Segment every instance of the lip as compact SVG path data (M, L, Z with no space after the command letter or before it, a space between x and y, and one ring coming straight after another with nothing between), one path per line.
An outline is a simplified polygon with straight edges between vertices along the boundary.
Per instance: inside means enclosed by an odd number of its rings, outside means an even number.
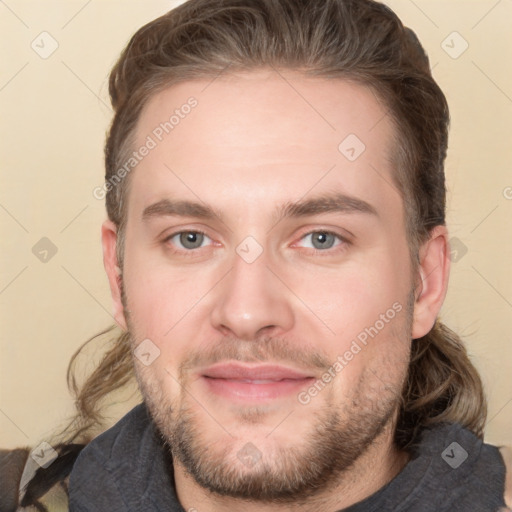
M201 372L201 376L209 391L231 400L266 400L284 397L292 393L297 392L315 378L302 371L279 365L263 365L251 366L238 363L222 363L209 367Z
M266 380L279 381L285 379L303 379L313 376L292 368L279 365L260 365L254 366L242 365L239 363L222 363L211 366L202 372L203 376L219 379L244 380Z

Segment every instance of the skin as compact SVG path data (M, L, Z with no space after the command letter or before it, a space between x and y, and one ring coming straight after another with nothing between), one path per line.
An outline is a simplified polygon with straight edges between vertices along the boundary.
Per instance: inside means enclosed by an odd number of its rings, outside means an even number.
M183 507L202 511L339 510L368 497L390 481L407 464L408 456L393 444L394 424L402 385L406 375L411 343L431 330L445 297L449 271L446 227L438 226L420 249L420 265L413 277L405 231L403 200L394 185L389 161L395 132L385 109L368 88L340 80L314 79L292 72L259 71L179 84L155 95L145 108L137 126L137 146L192 95L199 103L131 172L122 278L116 255L116 226L107 220L102 227L104 261L111 288L116 322L131 332L134 346L148 338L161 353L148 367L136 360L137 378L155 421L171 444L177 443L177 419L186 418L192 450L210 449L201 461L204 469L227 470L218 477L232 483L269 475L271 482L286 473L287 457L303 471L332 433L315 440L312 432L328 424L343 437L339 439L338 465L311 486L310 493L297 491L280 502L212 491L192 475L177 453L174 458L175 489ZM211 392L199 370L218 360L277 363L302 370L317 379L350 348L352 341L397 302L402 308L334 378L306 404L299 403L296 393L256 402L230 399ZM276 221L276 207L334 191L367 201L377 213L329 212ZM163 199L188 200L210 205L220 216L210 219L162 215L143 220L144 209ZM337 148L348 134L356 134L367 148L355 161L349 161ZM311 232L331 231L344 238L315 253ZM199 248L187 249L173 233L200 230L207 234ZM250 235L263 251L249 264L235 250ZM250 442L262 457L249 468L237 455ZM120 281L126 295L122 301Z

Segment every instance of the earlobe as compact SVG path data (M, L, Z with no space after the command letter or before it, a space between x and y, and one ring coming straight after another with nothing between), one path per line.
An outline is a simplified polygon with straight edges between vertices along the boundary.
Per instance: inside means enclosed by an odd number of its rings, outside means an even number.
M112 221L108 220L102 224L101 234L103 253L103 258L104 266L109 282L113 304L113 315L116 321L121 328L126 331L127 327L126 320L124 314L124 309L121 298L122 288L122 279L121 270L118 264L116 251L117 239L117 227Z
M437 226L432 229L430 238L420 247L419 258L418 278L415 291L414 316L412 330L412 338L416 339L425 335L432 329L445 298L447 289L450 265L448 239L448 234L445 226Z

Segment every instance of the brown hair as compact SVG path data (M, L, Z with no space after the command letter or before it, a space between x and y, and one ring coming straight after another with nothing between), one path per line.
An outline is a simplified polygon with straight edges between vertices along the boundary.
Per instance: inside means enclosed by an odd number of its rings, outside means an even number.
M396 137L394 183L403 197L407 223L407 233L413 267L417 268L419 244L427 240L433 227L445 224L445 192L444 162L447 148L449 113L445 96L431 75L428 58L414 33L403 25L395 14L383 4L369 0L190 0L138 30L121 55L110 76L110 94L115 115L105 146L106 180L110 180L125 160L132 146L134 130L143 108L156 93L176 83L199 78L213 78L224 72L248 71L264 67L298 70L308 76L346 79L370 87L386 107L395 127ZM480 377L469 359L464 345L455 333L437 321L430 333L413 343L408 378L403 393L403 404L396 432L397 444L406 447L423 427L439 421L458 421L482 437L486 414L486 402ZM108 216L118 227L118 260L122 267L124 226L129 178L108 192L106 199Z
M115 114L107 137L105 149L106 181L111 183L133 149L135 128L145 105L158 92L179 82L268 67L300 71L307 76L349 80L370 87L387 109L396 131L393 179L403 198L407 222L406 230L414 266L418 264L418 246L427 239L433 227L445 224L445 194L444 163L447 146L449 115L445 96L431 75L428 58L413 32L404 26L387 6L371 0L190 0L137 30L110 73L109 91ZM395 436L398 447L407 448L424 427L443 421L458 422L482 438L487 409L482 383L460 338L438 320L428 334L412 343L410 364ZM123 332L80 390L73 379L73 358L69 373L78 409L71 438L83 436L101 421L100 406L105 396L132 378L133 370L127 334ZM124 236L130 175L108 189L106 203L108 215L118 228L118 260L122 269Z
M225 72L233 73L267 67L300 71L307 76L345 79L369 86L385 105L395 125L398 137L395 154L395 184L402 194L408 214L407 235L414 255L419 244L427 238L432 227L445 222L445 189L443 165L446 154L449 114L445 97L431 75L427 56L413 32L404 27L396 15L385 5L369 0L324 0L317 2L306 0L190 0L140 28L130 40L110 74L109 91L115 114L105 146L106 183L113 184L106 192L107 215L119 227L118 260L122 264L124 231L130 175L119 181L119 170L129 158L133 148L136 125L144 106L161 90L184 81L203 78L214 78Z

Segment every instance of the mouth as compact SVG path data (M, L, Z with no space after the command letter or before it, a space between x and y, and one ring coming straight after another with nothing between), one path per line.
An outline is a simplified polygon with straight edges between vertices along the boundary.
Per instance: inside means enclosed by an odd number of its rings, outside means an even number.
M202 372L201 377L209 391L217 395L231 400L252 401L257 401L281 398L297 392L314 381L314 376L292 368L278 365L265 365L249 366L238 363L221 363L208 368Z

